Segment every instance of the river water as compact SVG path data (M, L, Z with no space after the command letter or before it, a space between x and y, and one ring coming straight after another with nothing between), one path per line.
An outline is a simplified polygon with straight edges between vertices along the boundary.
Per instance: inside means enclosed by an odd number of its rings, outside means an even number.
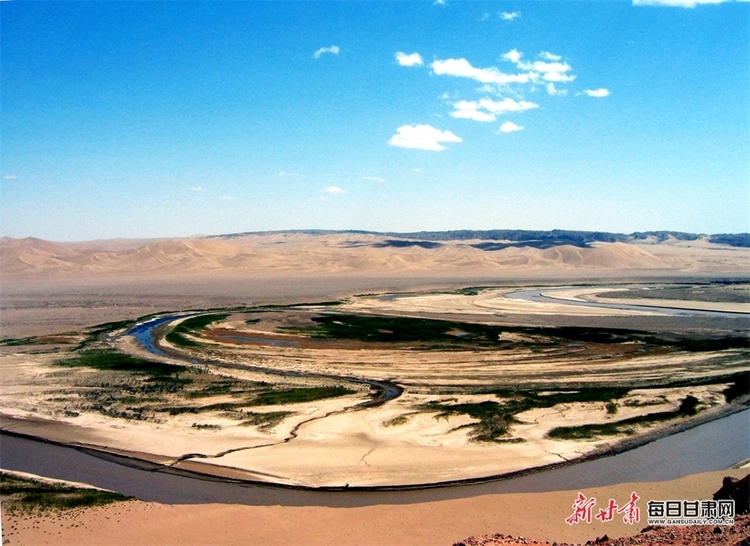
M561 297L559 299L545 294L553 294L558 291L565 291L570 289L564 289L543 289L523 290L512 292L505 296L509 298L535 302L561 304L576 306L637 311L650 311L672 316L726 316L748 318L748 314L744 313L704 310L663 307L652 305L645 305L595 302ZM602 287L603 292L607 287Z
M401 491L321 491L295 490L278 487L238 483L197 477L146 464L140 465L116 456L94 455L74 448L0 434L0 467L55 478L82 482L113 490L145 500L171 504L226 503L258 505L321 506L355 506L425 502L490 494L520 492L538 492L587 488L627 482L671 480L689 474L726 469L750 457L750 409L740 412L658 440L624 453L514 478L483 483L432 489Z
M671 480L689 474L726 469L739 462L750 458L750 409L734 414L661 439L620 454L538 472L519 477L473 484L429 489L398 491L315 491L242 483L202 477L122 458L0 433L0 468L25 472L53 478L81 482L116 491L144 500L172 504L223 503L260 505L321 506L355 506L425 502L482 495L517 492L538 492L595 487L627 482ZM161 352L153 345L153 328L186 315L163 317L138 325L125 334L135 336L144 347L157 354ZM400 395L397 385L381 385L386 400ZM527 293L515 293L524 299L543 295Z

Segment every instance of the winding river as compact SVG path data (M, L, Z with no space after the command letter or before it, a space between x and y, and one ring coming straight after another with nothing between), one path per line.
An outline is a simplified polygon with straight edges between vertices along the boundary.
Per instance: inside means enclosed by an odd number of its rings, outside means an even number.
M404 389L395 383L388 381L382 381L358 377L295 371L287 371L253 365L230 363L215 359L202 359L196 360L190 359L191 363L204 363L223 368L248 370L287 377L307 377L348 382L369 386L372 394L370 400L353 407L356 408L369 407L380 405L401 395ZM202 313L183 313L168 315L137 324L122 335L135 337L139 344L151 353L160 356L181 358L188 360L180 354L168 354L159 344L155 334L156 328L179 320L203 314Z
M119 456L0 432L0 467L60 479L87 483L145 500L174 504L222 503L300 506L360 506L376 504L407 504L502 493L537 492L595 487L628 482L669 480L695 473L725 469L750 458L750 408L618 454L512 477L498 476L472 482L426 486L419 488L359 488L332 490L315 490L242 482L205 476ZM151 353L167 356L153 337L155 327L200 313L183 313L157 318L137 325L124 334L134 336ZM369 385L374 392L373 398L364 404L381 404L400 395L404 389L393 383L360 378L307 374L312 377L358 382ZM212 361L212 365L237 367L284 375L303 375L299 372L285 372ZM513 293L512 297L535 300L546 297L537 290Z
M596 487L619 483L669 480L695 473L726 469L750 457L750 409L740 412L655 441L632 450L615 455L532 473L517 477L459 486L404 491L355 489L334 491L294 489L288 487L243 483L197 475L122 457L0 433L0 460L2 468L60 479L82 482L117 491L143 500L174 504L229 503L259 505L320 506L359 506L377 504L407 504L502 493L539 492Z

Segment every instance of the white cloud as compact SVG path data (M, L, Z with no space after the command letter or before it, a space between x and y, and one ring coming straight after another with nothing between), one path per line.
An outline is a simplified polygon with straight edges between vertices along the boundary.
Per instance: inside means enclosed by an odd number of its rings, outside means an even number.
M438 75L446 75L470 78L483 83L505 84L514 83L527 83L530 78L529 74L506 74L493 67L483 69L474 67L465 59L458 59L436 60L431 65L434 73Z
M330 186L326 188L321 191L328 193L335 195L346 193L342 188L335 186Z
M417 53L407 54L403 52L397 52L395 55L397 63L401 66L405 66L409 67L414 66L423 66L423 60L421 56Z
M559 61L563 58L559 55L553 54L546 51L542 51L539 55L540 58L551 61Z
M567 95L568 91L566 90L561 90L557 89L553 82L551 82L547 84L546 89L548 94L554 96L562 96Z
M563 83L572 81L576 79L576 75L565 74L555 71L551 71L543 74L542 77L545 81Z
M204 188L199 186L196 186L187 188L189 191L197 192L201 192L204 191Z
M386 182L385 179L379 177L371 176L363 176L362 179L364 180L378 182L382 183Z
M491 113L479 111L477 102L461 101L454 105L456 109L449 114L454 118L467 119L482 122L491 122L496 120L496 115Z
M605 88L600 88L593 90L586 90L582 93L590 97L601 98L606 97L610 95L610 91Z
M434 151L440 151L446 149L440 142L462 142L461 138L449 131L442 131L429 125L416 124L400 126L395 134L389 139L388 144L394 146L413 149L418 149Z
M511 21L521 16L521 12L513 11L515 12L500 12L499 15L501 19L507 21Z
M522 130L525 128L522 126L520 126L510 121L506 121L500 126L499 130L504 133L508 133Z
M523 100L517 101L508 97L498 101L486 98L476 101L461 101L454 103L455 111L449 114L456 118L471 119L475 121L488 122L495 121L498 114L502 114L510 112L521 112L532 109L537 108L539 104Z
M234 197L230 195L224 195L219 198L220 200L229 201L235 200L235 197Z
M560 62L556 61L552 62L538 61L532 62L517 62L517 67L523 70L528 71L532 74L532 79L536 79L535 73L541 73L541 77L546 81L561 82L567 82L575 80L575 75L565 74L573 69L567 62Z
M734 0L633 0L633 6L659 6L672 7L693 8L697 5L704 4L717 4L734 1ZM735 0L740 2L746 2L749 0Z
M3 180L15 180L19 177L17 175L13 174L3 175Z
M446 0L435 0L433 3L433 5L437 5L444 6L446 5Z
M314 52L313 57L317 59L321 57L324 54L329 53L337 56L340 52L340 48L336 45L328 47L321 48Z
M515 64L519 62L523 54L514 48L501 56L501 58L509 61Z

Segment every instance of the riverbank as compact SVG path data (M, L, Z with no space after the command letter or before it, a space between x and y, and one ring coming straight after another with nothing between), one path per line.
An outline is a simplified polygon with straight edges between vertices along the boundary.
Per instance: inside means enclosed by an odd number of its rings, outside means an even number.
M583 542L605 534L610 537L629 536L643 529L647 501L667 499L711 499L725 475L740 478L748 474L748 468L696 474L669 481L651 482L632 482L609 486L535 493L506 493L405 504L399 501L401 494L391 493L391 499L375 505L359 506L355 503L334 506L205 504L175 505L133 501L71 513L17 516L3 515L3 538L10 546L27 544L113 546L168 546L211 545L220 546L256 544L273 545L441 545L449 545L471 535L502 533L545 541ZM606 523L593 518L592 523L566 524L565 519L573 513L571 507L579 492L603 505L611 498L620 503L626 502L634 491L640 497L641 521L630 526L619 518Z

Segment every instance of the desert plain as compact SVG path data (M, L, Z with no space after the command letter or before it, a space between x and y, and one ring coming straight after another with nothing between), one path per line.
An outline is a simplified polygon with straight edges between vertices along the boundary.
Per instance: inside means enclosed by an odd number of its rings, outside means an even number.
M84 527L66 528L51 516L35 527L3 514L3 530L11 544L59 543L64 544L400 543L449 544L471 534L497 532L526 534L540 540L583 541L598 535L621 536L640 530L624 524L574 527L563 522L576 491L477 494L404 503L398 489L482 481L619 452L747 409L750 250L706 238L647 237L627 242L539 245L477 240L433 240L356 232L282 232L177 240L68 242L4 239L0 245L2 276L0 423L4 432L115 454L162 469L302 489L353 490L390 489L391 500L345 506L162 505L133 503L93 509L77 517ZM648 483L605 484L598 497L647 490L654 498L708 498L720 483L722 471ZM196 535L189 528L219 527L248 518L265 522L230 534ZM145 343L133 335L133 327L161 320ZM728 474L739 478L748 472L740 459ZM163 536L148 521L159 521Z

